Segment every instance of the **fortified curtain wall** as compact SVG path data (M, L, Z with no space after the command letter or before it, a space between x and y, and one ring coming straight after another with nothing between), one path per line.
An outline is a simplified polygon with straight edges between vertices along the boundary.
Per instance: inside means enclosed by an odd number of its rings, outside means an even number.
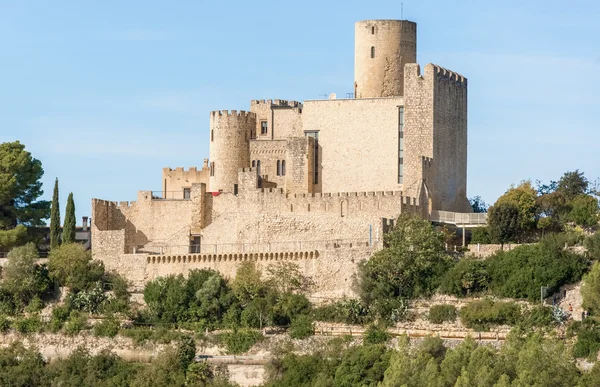
M405 69L405 91L404 95L405 107L405 175L404 190L407 195L421 197L423 189L428 189L433 208L443 210L461 212L468 210L466 195L467 127L467 80L460 75L432 64L427 65L422 76L419 64L406 64ZM421 186L423 181L426 187Z

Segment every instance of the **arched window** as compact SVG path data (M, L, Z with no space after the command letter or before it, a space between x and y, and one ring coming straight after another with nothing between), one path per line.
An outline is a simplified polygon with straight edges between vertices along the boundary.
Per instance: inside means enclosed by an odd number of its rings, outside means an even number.
M256 166L256 160L252 160L251 166L253 167L251 168L255 168Z
M261 161L259 160L256 161L257 174L260 175L261 173Z
M281 162L281 175L284 176L286 175L286 162L287 161L283 160Z
M373 46L371 46L371 58L375 58L375 47Z
M279 160L277 160L277 165L276 172L277 176L281 176L282 175L281 171L282 173L281 166L281 161Z
M375 32L375 28L373 25L371 28L371 32L374 36Z

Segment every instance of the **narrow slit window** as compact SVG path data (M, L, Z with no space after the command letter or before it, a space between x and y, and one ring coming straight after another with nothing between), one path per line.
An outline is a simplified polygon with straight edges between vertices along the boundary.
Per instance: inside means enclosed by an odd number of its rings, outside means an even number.
M279 160L277 160L277 176L281 176L281 161Z
M375 47L373 46L371 46L371 58L375 58Z
M281 176L285 176L286 174L286 164L285 160L282 160L281 163Z
M371 28L371 32L374 36L375 32L375 28L373 25Z

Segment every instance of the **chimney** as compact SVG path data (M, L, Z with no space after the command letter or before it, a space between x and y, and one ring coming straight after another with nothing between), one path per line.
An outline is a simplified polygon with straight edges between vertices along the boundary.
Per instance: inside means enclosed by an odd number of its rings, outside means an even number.
M82 231L86 232L88 229L88 218L87 216L83 216L82 219Z

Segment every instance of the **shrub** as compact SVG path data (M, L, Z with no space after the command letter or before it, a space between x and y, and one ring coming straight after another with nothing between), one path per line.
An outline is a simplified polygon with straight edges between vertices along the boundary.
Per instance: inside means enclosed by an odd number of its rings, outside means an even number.
M587 258L565 250L566 236L559 236L549 235L537 245L520 246L508 252L500 252L488 260L488 266L490 278L490 289L496 296L515 298L523 298L536 302L540 296L540 287L548 286L551 293L556 292L562 285L579 281L588 266Z
M36 313L41 311L44 307L44 303L38 296L34 296L25 309L26 312L31 313Z
M315 308L313 313L316 320L321 321L335 322L349 324L362 324L367 319L368 313L368 309L359 300L353 299L343 299L332 304L322 306Z
M441 280L440 287L441 293L450 294L460 297L486 291L488 287L490 279L487 268L486 262L474 259L465 258L458 262L445 273Z
M292 338L297 339L304 339L314 334L314 326L312 318L308 315L299 315L293 319L288 332Z
M82 313L81 313L74 310L70 312L69 317L64 327L66 333L70 335L75 335L87 327L87 317Z
M364 334L364 345L375 344L383 344L387 342L390 338L390 336L386 329L378 326L372 323L367 329Z
M549 306L545 306L537 305L531 309L524 311L523 318L519 324L524 329L535 327L541 328L542 327L550 327L556 325L559 321L556 320L553 308Z
M70 309L65 305L60 305L62 306L57 306L53 308L51 317L50 326L50 330L53 332L58 332L63 326L69 317Z
M574 346L574 356L577 358L595 358L600 348L600 328L595 322L590 319L587 319L582 322L574 322L569 333L577 333L577 341Z
M119 321L113 317L108 317L110 318L105 319L101 322L95 325L93 330L95 336L106 337L112 337L116 336L119 331L120 325Z
M9 330L11 326L11 322L8 317L4 315L0 315L0 333L5 333Z
M135 346L140 346L152 338L153 334L152 330L148 328L137 327L137 328L124 329L119 332L126 337L131 338Z
M428 316L428 320L432 323L436 324L440 324L447 321L452 322L456 320L457 315L457 311L455 307L456 306L444 304L435 305L430 308Z
M461 308L459 313L462 322L466 327L478 330L488 330L491 325L513 325L517 323L522 316L520 306L513 302L495 302L489 299L485 299L478 301L473 301Z
M488 229L487 227L477 227L472 230L471 237L471 244L490 244L491 240Z
M73 308L74 309L91 313L98 313L99 309L102 304L107 298L102 289L101 285L98 281L91 289L87 290L83 290L75 294L72 293L69 295L70 299L70 303Z
M218 340L225 345L227 353L232 354L239 354L247 352L254 344L263 339L262 335L259 331L246 329L234 330L233 332L218 334Z
M42 323L38 315L33 315L29 317L18 318L13 321L13 325L16 330L20 333L27 334L39 332L42 330Z

